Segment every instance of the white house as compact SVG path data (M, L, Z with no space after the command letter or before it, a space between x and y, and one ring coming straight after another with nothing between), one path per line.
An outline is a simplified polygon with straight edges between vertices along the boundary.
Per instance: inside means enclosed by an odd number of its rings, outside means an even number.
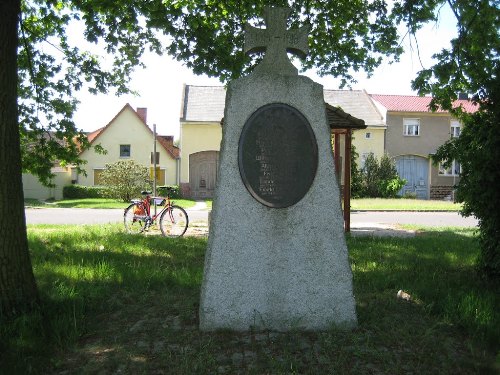
M23 174L23 188L25 198L46 199L53 198L62 200L62 191L64 186L74 183L87 186L99 185L99 176L106 165L121 160L132 160L149 168L153 176L153 159L154 139L153 132L147 124L147 108L140 108L136 111L127 103L108 124L87 135L92 146L99 145L106 150L105 154L97 153L94 147L84 151L80 154L80 158L87 162L84 167L86 174L77 174L75 168L55 166L52 171L55 175L53 182L56 186L52 188L48 188L41 185L35 176L28 174ZM173 136L156 136L157 167L157 185L179 185L179 150L173 143Z

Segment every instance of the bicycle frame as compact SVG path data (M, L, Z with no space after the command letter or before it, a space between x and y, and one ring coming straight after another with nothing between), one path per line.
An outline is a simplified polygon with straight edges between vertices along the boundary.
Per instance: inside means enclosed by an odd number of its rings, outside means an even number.
M151 219L151 223L154 223L157 218L160 217L163 212L168 209L170 210L170 217L172 221L173 219L170 208L171 208L172 204L172 203L168 194L166 198L160 197L151 197L148 193L144 198L140 200L141 203L145 210L147 216ZM151 216L150 210L151 208L151 199L155 199L157 198L167 199L166 200L164 207L155 215Z

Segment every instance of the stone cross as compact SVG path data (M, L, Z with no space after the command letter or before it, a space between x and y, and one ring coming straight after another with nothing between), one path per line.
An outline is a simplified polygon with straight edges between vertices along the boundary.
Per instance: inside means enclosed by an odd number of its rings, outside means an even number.
M283 75L297 75L298 71L288 58L287 52L293 53L301 58L305 58L309 50L308 45L308 36L309 26L303 26L299 29L291 30L286 30L286 23L291 11L289 8L278 8L264 7L264 17L267 29L262 29L256 28L247 23L245 26L245 41L244 52L248 54L256 52L265 52L265 55L261 63L255 68L254 72L265 72Z

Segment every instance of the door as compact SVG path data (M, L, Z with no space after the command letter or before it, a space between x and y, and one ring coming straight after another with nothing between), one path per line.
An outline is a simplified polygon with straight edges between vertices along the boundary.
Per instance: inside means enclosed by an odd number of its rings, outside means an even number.
M192 199L198 199L213 198L217 177L219 153L218 151L204 151L189 155L190 187Z
M401 190L399 194L403 196L407 193L414 193L418 199L428 199L428 159L426 158L413 155L404 155L396 158L396 168L399 176L407 181L406 185Z

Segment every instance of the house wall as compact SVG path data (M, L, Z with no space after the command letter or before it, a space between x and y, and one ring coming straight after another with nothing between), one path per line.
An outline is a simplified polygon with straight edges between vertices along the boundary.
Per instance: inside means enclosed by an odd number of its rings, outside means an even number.
M437 148L450 138L450 116L446 114L408 113L403 113L399 114L389 113L387 117L386 149L389 154L393 156L405 155L409 154L427 157L435 152ZM403 120L406 118L416 118L420 119L420 135L416 136L403 136Z
M180 174L180 182L185 184L189 183L189 156L192 154L203 151L219 151L222 138L222 126L217 123L181 123L180 128L181 171Z
M415 155L423 157L428 159L429 169L429 175L428 179L429 189L429 199L446 199L451 196L454 184L458 183L459 176L440 176L438 167L433 165L430 159L430 155L435 153L438 147L445 143L450 137L450 130L451 118L449 114L433 113L388 113L387 117L386 150L392 156ZM405 136L403 133L403 124L405 118L416 118L420 119L420 134L417 136Z
M29 174L23 174L22 177L24 196L24 198L27 198L43 200L52 199L61 200L63 197L63 187L71 184L71 168L54 168L52 171L55 175L52 181L56 186L49 188L41 184L36 176Z
M385 128L375 127L368 127L367 129L357 130L353 131L353 139L352 144L356 147L356 151L359 155L360 160L364 153L365 154L372 153L376 156L378 160L383 156L384 152L384 144ZM366 137L366 133L371 133L371 138L367 139ZM359 159L358 161L358 167L361 164Z
M94 169L104 169L106 164L113 163L122 160L132 160L149 168L152 166L151 161L151 152L153 152L153 135L144 124L130 108L123 111L95 140L94 144L99 144L108 152L105 155L99 154L92 148L83 152L80 157L88 162L84 167L88 176L79 175L77 183L83 185L90 186L94 185ZM177 162L157 141L156 150L160 155L160 161L159 165L160 169L165 169L165 183L168 185L177 183ZM130 145L130 157L120 157L120 145Z

